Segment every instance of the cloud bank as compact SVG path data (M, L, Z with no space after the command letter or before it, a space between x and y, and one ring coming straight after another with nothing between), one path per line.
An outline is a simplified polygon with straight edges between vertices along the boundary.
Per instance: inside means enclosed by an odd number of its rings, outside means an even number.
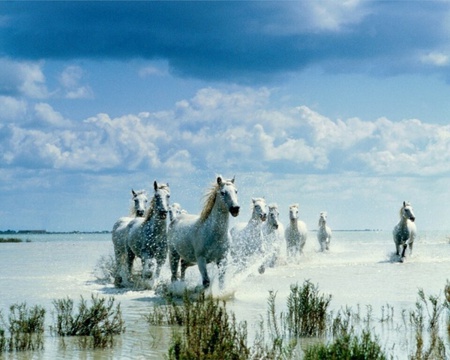
M223 91L213 88L199 89L194 97L178 101L172 108L153 113L131 114L114 118L104 113L89 117L75 127L74 121L65 118L47 103L41 102L31 109L25 106L17 112L24 112L30 120L26 123L4 123L0 129L0 153L3 164L10 168L28 166L40 169L59 169L101 172L121 172L129 170L150 169L177 174L198 170L221 168L225 171L265 171L312 174L328 173L337 174L356 171L376 175L444 176L450 172L450 126L428 124L414 118L395 123L384 117L371 121L356 118L344 119L331 119L305 106L274 108L270 106L271 91L266 88L255 89L244 88L234 91Z
M434 71L447 76L450 51L448 44L450 4L442 1L323 1L279 1L159 2L7 2L2 5L0 21L0 55L24 60L55 59L61 60L78 58L123 60L137 58L156 60L167 59L173 74L199 78L243 82L261 82L315 65L332 72L370 72L376 75Z

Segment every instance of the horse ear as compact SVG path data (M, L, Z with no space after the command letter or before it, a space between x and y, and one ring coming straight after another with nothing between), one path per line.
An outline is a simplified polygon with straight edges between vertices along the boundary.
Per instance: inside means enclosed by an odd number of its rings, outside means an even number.
M219 176L218 175L217 180L218 185L221 185L223 181L221 176Z
M135 197L137 195L135 191L132 189L131 190L133 197Z
M157 182L158 181L154 180L154 190L156 191L158 187Z
M234 185L235 180L235 174L231 180L231 181Z
M406 202L404 200L403 202L403 207L407 206L406 205Z

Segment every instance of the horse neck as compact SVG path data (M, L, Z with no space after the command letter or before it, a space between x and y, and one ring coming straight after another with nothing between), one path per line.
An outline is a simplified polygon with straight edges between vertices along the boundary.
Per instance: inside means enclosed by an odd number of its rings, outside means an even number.
M216 196L215 202L213 207L208 217L204 221L204 223L210 224L214 232L218 233L219 232L226 232L228 227L229 213L228 209L225 204L221 201L219 196Z
M400 219L400 220L399 224L401 228L402 227L407 228L409 224L411 221L407 218L402 215Z

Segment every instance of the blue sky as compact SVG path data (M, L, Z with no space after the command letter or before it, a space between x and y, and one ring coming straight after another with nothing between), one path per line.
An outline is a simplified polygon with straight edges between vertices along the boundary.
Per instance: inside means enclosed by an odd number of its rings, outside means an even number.
M201 209L202 194L218 174L236 178L242 210L239 221L248 221L252 197L265 196L267 203L279 203L281 218L286 224L289 204L300 203L300 215L311 230L316 228L320 211L327 211L330 227L337 229L391 229L398 220L398 210L404 200L412 201L419 229L450 229L448 179L450 172L450 1L323 1L84 2L1 2L0 14L0 230L45 229L51 231L110 230L115 220L128 212L131 188L151 190L153 180L170 183L172 199L194 214Z

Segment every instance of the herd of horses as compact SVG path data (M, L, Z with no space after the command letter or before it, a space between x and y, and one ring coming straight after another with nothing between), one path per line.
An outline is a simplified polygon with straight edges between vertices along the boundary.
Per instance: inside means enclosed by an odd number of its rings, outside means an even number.
M266 204L265 198L252 198L252 216L247 223L238 223L229 229L230 216L237 217L240 211L235 180L218 176L205 195L203 208L200 214L196 215L188 213L177 203L170 204L170 184L153 183L154 196L149 200L146 191L132 191L132 206L129 216L119 218L113 226L112 235L116 265L114 284L118 287L125 286L131 277L135 257L140 258L142 265L142 277L155 279L159 277L162 266L169 260L172 281L184 280L187 267L197 264L201 275L203 288L208 288L211 282L207 269L207 264L214 263L218 266L219 285L223 286L227 261L232 261L235 268L243 270L250 261L258 263L258 272L263 273L267 267L274 266L281 249L285 245L288 258L302 255L308 231L305 223L299 219L299 204L292 204L289 208L289 222L285 229L279 219L279 213L277 204ZM411 205L404 201L400 213L400 221L395 227L393 233L397 256L402 263L405 258L407 246L411 253L416 234L415 217ZM320 212L317 237L321 250L325 252L329 249L332 232L327 223L327 212Z

